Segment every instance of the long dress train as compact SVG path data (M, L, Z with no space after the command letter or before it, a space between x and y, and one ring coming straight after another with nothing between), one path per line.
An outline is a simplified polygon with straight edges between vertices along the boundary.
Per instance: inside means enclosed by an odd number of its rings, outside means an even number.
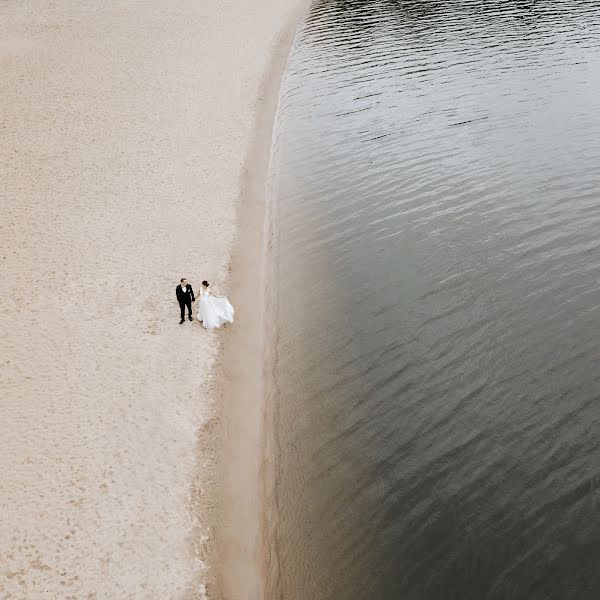
M203 326L207 329L216 329L227 323L233 323L234 317L234 310L227 298L213 296L210 291L200 290L200 300L197 318L202 322Z

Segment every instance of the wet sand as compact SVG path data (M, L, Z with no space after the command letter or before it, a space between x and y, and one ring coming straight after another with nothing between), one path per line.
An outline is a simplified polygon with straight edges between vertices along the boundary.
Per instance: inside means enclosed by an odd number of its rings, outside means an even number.
M228 412L235 399L232 390L223 395L222 350L228 340L245 349L256 332L255 312L249 310L241 270L259 268L246 257L260 255L260 239L243 227L262 221L264 177L278 80L299 12L299 0L264 0L251 4L230 0L118 3L37 1L24 5L11 0L0 5L0 61L3 84L0 112L2 304L0 308L1 370L0 593L11 598L186 598L221 597L217 579L234 599L246 588L257 591L258 483L244 467L243 459L257 466L259 446L243 447L243 441L258 440L260 428L235 436L244 411ZM236 328L226 334L205 332L197 322L180 324L174 287L183 275L197 288L205 277L227 292L233 263L236 282L231 298L237 310ZM235 386L252 367L229 364L224 375ZM248 501L244 510L221 511L241 492ZM260 409L260 399L254 396L247 409ZM259 287L251 288L250 299L260 299ZM218 550L213 541L224 531ZM244 355L230 349L230 359ZM220 484L227 502L221 505ZM243 260L235 261L233 247Z

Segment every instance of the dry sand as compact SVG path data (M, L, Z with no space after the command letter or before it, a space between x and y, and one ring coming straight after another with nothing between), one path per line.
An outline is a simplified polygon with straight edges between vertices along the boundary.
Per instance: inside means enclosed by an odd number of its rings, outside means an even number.
M197 288L204 277L226 289L240 215L247 226L261 222L261 181L252 175L254 152L259 152L257 172L264 174L276 84L299 12L300 0L132 0L125 2L90 0L4 0L0 5L0 195L1 303L0 492L0 599L154 599L187 598L218 597L214 543L220 497L215 491L223 414L226 443L234 435L242 417L241 407L231 419L220 405L219 367L224 335L204 331L197 322L180 325L174 287L183 275ZM239 566L239 575L251 578L256 562L256 502L249 501L250 510L232 512L221 548L224 568ZM233 483L230 461L239 459L243 443L224 454L226 495L258 492L253 473ZM237 291L231 298L239 314L230 343L257 332L241 291L245 278L239 274ZM228 583L228 598L256 598L260 593L257 581ZM239 244L255 244L247 256L259 256L260 236L242 230ZM242 382L253 368L229 364L228 380ZM237 543L233 531L245 518L254 537ZM244 459L257 466L254 446ZM246 185L241 214L237 200ZM237 268L254 268L247 258Z

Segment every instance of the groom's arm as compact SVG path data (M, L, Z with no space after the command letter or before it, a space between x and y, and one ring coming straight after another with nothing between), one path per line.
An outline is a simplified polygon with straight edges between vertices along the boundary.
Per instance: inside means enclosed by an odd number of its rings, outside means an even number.
M195 302L195 297L192 286L190 284L190 290L192 298L192 301Z

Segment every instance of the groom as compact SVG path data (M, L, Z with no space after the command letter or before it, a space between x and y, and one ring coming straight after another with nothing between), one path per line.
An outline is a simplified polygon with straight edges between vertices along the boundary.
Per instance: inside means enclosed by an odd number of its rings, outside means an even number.
M195 299L194 293L191 285L187 283L187 279L182 278L179 285L176 288L176 294L181 310L181 319L179 324L184 323L185 317L185 308L187 305L189 320L192 321L192 309L191 304Z

